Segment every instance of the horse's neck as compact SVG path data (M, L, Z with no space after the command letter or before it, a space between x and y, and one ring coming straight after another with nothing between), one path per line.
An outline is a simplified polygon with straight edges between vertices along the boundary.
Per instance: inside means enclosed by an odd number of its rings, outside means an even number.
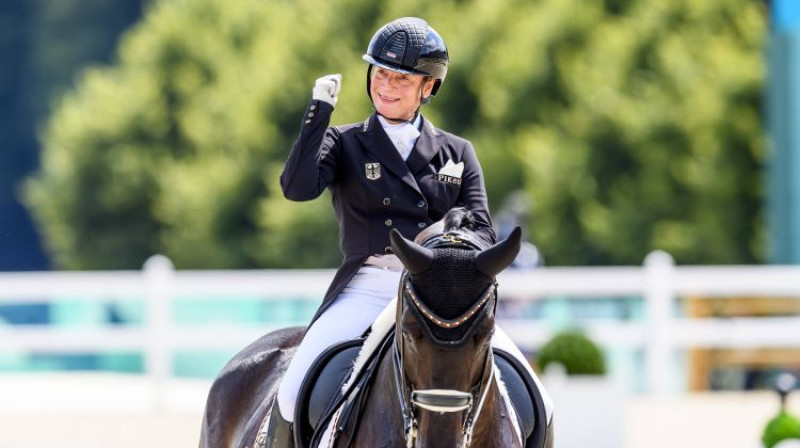
M366 446L373 447L383 446L392 447L400 447L406 444L402 415L394 375L391 351L383 356L359 422L351 420L348 424L343 437L338 437L336 447ZM515 432L515 426L511 419L515 417L506 407L496 382L492 381L482 410L474 427L472 447L485 447L522 448ZM352 434L354 426L359 425L353 441L347 435ZM424 429L420 427L420 438L425 439Z
M344 434L352 434L353 428L358 424L358 429L353 441L348 437L339 437L335 447L396 447L405 446L405 439L403 427L403 421L392 369L393 362L390 350L383 356L362 412L360 422L350 421Z
M482 411L476 422L473 434L473 447L507 447L512 448L521 447L520 441L515 433L516 422L512 421L512 418L516 418L512 412L506 408L506 403L502 397L497 383L494 380L490 385L490 389L487 395L486 402Z

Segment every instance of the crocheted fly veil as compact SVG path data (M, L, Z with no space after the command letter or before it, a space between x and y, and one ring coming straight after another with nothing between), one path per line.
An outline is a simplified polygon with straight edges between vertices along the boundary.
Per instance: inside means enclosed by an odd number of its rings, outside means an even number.
M496 293L494 287L494 276L511 262L518 252L519 236L518 231L506 240L484 251L483 244L471 230L473 223L472 214L464 209L453 209L445 216L444 233L430 238L419 245L404 239L395 231L392 235L392 244L396 253L406 267L405 283L402 287L403 299L416 315L432 342L439 345L459 345L467 340L482 319L493 312L496 304Z

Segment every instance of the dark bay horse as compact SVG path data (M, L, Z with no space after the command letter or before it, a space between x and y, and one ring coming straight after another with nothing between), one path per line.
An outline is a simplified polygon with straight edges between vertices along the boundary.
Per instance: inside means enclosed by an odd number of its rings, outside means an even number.
M527 443L508 400L501 396L502 382L498 377L491 345L495 322L496 287L495 275L511 264L519 249L522 234L518 228L506 239L488 248L470 231L471 215L465 209L453 209L443 220L427 229L411 242L394 230L391 236L392 248L405 267L398 293L394 338L387 341L382 357L376 359L375 373L354 417L337 423L335 447L420 447L539 448L552 446L552 440ZM275 397L278 383L302 335L303 329L296 327L267 334L235 356L216 379L210 391L203 423L200 444L203 448L250 448L254 446L260 428ZM297 437L299 445L304 447L308 441Z

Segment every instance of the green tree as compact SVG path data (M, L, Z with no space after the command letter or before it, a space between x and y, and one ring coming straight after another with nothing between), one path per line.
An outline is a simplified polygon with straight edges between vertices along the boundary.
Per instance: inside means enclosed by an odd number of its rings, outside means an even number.
M761 136L758 103L763 75L760 52L766 20L757 0L722 0L700 4L687 0L658 4L642 0L441 1L298 0L293 2L248 0L171 0L156 3L121 43L115 64L86 72L76 89L63 97L44 134L45 153L41 172L28 184L27 195L60 266L75 268L137 267L153 252L166 253L180 267L240 267L333 266L339 259L336 225L327 199L297 204L283 199L276 179L296 135L314 78L327 73L343 72L345 85L332 124L362 121L369 111L360 56L375 28L405 14L426 17L447 40L453 61L443 91L424 112L436 125L473 139L484 167L491 204L497 206L511 190L525 189L536 204L530 232L549 260L558 264L640 262L650 248L666 248L681 262L739 262L755 260L759 253Z
M479 113L474 121L483 124L473 138L485 149L495 142L508 148L505 166L521 161L525 187L535 204L530 232L551 263L560 264L640 263L649 250L664 249L682 263L750 263L762 258L762 191L761 168L764 156L760 103L764 72L761 52L766 29L763 2L744 0L694 2L690 0L655 2L641 0L613 1L555 0L504 5L481 18L502 25L495 37L481 46L478 72L470 81ZM499 177L502 167L492 164L487 170L490 179Z

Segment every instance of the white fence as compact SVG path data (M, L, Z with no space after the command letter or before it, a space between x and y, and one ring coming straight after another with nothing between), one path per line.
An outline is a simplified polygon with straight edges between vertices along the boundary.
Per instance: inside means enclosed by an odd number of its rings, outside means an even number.
M675 267L670 255L654 251L641 267L544 268L533 271L510 271L500 275L501 294L534 302L552 294L581 299L620 296L642 296L645 302L645 320L636 322L596 321L583 325L588 334L603 345L641 347L645 349L647 388L651 393L664 394L671 391L669 376L674 370L674 352L678 349L692 347L754 348L759 347L800 347L800 316L773 318L690 319L672 315L675 299L690 296L712 297L747 296L800 299L800 266L769 266ZM148 260L142 271L0 273L0 304L40 303L77 297L88 300L109 301L143 297L147 308L146 326L136 328L103 327L92 329L67 329L48 326L0 326L0 352L65 352L124 350L143 350L146 370L156 384L161 384L170 376L170 360L174 350L242 347L264 333L264 328L243 329L233 325L176 326L169 315L172 298L209 297L209 295L279 297L295 296L321 299L333 274L330 270L304 271L176 271L168 259L157 255ZM522 347L538 347L550 337L550 329L533 321L505 320L501 324L508 334Z

